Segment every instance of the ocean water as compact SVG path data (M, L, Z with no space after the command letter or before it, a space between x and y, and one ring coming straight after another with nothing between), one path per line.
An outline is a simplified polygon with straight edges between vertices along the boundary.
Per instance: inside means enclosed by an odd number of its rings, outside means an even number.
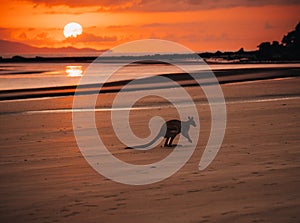
M87 69L90 64L88 63L62 63L0 63L0 90L24 89L49 87L77 85L81 77L86 74ZM108 81L126 80L168 73L182 73L181 69L172 65L158 64L132 64L121 69L114 73L114 74ZM198 63L189 62L188 65L189 69L196 72L202 69L204 70L208 68L212 70L242 69L247 68L272 68L295 67L299 68L300 64L215 64L199 67ZM111 62L103 66L103 64L94 64L94 69L102 70L102 75L105 74L105 69L112 66L117 66L119 62Z

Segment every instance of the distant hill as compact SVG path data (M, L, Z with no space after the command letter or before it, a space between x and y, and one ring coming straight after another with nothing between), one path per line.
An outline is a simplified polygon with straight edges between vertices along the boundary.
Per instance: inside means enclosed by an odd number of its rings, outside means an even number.
M90 48L81 48L69 47L53 48L41 47L43 48L35 47L22 43L4 40L0 40L0 56L4 57L6 56L21 55L65 55L74 54L78 55L83 54L96 54L100 52L103 52L105 50L97 50Z

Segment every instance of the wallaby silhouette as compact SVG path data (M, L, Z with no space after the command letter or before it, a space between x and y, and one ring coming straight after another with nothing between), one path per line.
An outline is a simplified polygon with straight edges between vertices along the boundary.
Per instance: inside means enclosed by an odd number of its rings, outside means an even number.
M164 123L156 137L148 143L141 145L130 147L126 147L126 149L143 148L145 148L151 145L157 141L160 137L164 137L165 139L164 147L173 147L174 145L172 144L174 139L177 135L181 133L185 138L187 138L190 143L192 143L192 141L189 136L188 132L190 128L190 125L196 127L196 124L193 118L194 117L188 117L187 121L174 120L170 120Z

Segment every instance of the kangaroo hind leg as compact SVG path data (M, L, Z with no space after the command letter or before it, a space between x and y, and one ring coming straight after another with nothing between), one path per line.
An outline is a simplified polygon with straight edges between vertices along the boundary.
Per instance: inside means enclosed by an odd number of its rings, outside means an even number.
M164 147L168 147L169 146L169 142L168 144L170 137L166 137L164 145Z
M175 146L172 144L174 139L175 139L176 136L172 136L170 140L169 145L171 147Z

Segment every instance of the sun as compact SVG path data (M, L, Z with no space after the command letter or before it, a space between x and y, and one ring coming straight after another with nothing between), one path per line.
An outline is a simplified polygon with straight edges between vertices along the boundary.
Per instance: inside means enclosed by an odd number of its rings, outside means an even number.
M64 26L64 34L65 38L72 37L77 37L77 36L82 34L83 30L81 25L80 24L75 22L71 22Z

